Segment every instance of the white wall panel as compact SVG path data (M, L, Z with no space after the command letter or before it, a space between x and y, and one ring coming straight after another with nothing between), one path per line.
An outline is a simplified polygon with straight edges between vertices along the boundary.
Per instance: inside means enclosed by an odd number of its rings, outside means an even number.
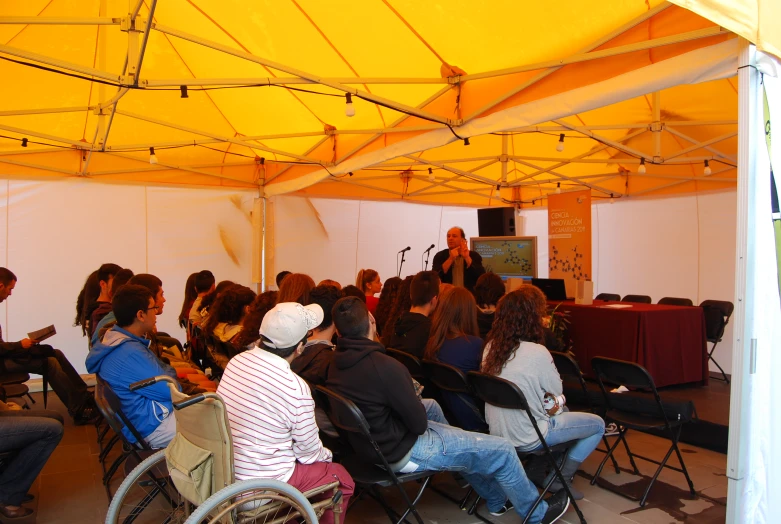
M8 267L19 277L13 296L8 299L8 318L3 330L6 340L15 341L26 337L27 332L52 324L56 326L58 334L49 342L64 352L78 371L85 372L84 361L88 350L86 338L82 337L81 329L73 326L77 297L88 275L103 263L110 262L129 267L143 267L145 259L145 226L144 187L127 187L97 184L84 181L50 182L29 182L11 181L10 186L10 206L0 214L8 213Z
M252 226L249 214L252 208L253 196L250 192L199 189L150 187L146 190L147 207L148 257L146 272L156 275L163 281L166 302L163 314L158 319L158 329L182 340L185 332L178 326L178 317L183 300L185 283L189 274L205 269L211 270L218 281L229 280L249 287L251 279L251 242ZM142 272L143 267L131 267L136 273Z

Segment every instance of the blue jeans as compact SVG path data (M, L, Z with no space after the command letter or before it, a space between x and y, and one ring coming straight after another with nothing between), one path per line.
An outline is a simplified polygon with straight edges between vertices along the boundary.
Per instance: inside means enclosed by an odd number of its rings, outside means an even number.
M598 445L604 434L604 420L599 416L589 413L568 411L549 418L549 429L545 439L546 443L550 446L573 441L577 442L568 450L567 459L580 463L584 461ZM540 443L535 449L540 449L543 445Z
M502 438L480 433L470 432L449 426L438 404L429 398L424 400L429 422L427 431L418 438L412 449L410 460L418 465L418 470L459 472L482 498L486 500L489 511L498 511L509 497L519 515L523 518L528 513L539 494L537 489L528 479L515 450L509 441ZM540 522L547 510L547 503L543 501L537 507L530 520L532 524Z

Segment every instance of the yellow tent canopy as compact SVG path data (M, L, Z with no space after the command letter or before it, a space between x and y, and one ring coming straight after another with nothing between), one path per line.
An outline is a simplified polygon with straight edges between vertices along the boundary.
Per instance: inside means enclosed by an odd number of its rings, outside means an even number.
M457 0L430 3L394 0L360 2L301 0L256 4L233 0L11 0L3 3L0 32L0 176L32 178L84 177L97 181L258 188L262 195L293 194L479 205L532 204L554 191L590 187L595 197L612 198L713 190L735 187L737 142L737 39L727 23L732 3L703 2L689 7L709 17L657 0L537 3L498 1L487 4ZM750 17L742 17L738 34L755 37L771 53L779 47L757 23L749 32Z

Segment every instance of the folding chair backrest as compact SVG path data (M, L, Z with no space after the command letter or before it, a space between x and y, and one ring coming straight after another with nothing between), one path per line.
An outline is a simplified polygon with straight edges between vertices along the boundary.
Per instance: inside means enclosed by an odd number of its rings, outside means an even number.
M687 298L671 297L662 297L657 303L661 305L686 306L693 306L692 300Z
M425 379L425 374L420 360L416 357L406 352L390 348L386 348L387 354L403 364L408 370L411 376L418 381Z
M653 303L651 297L646 295L634 295L630 294L623 297L622 302L623 302L649 304Z
M106 382L97 374L97 381L95 391L95 401L98 408L112 430L124 440L127 440L122 430L126 426L136 441L135 446L147 450L151 450L151 448L122 411L120 401L116 394L107 382Z
M174 411L177 433L182 435L188 441L198 447L212 453L213 460L212 473L213 481L212 488L215 492L235 482L232 436L226 409L222 400L207 398L202 401ZM172 384L168 383L172 400L175 404L190 397L177 390Z
M612 301L620 301L621 299L620 295L611 293L599 293L595 298L595 300Z
M450 365L436 361L428 360L422 360L423 371L430 381L442 390L457 393L471 394L472 393L467 376L459 369Z
M724 333L725 329L734 310L734 304L728 301L706 300L699 305L703 308L705 317L707 341L712 342L716 342L720 341Z
M487 404L497 407L508 409L517 409L528 411L529 407L525 397L519 387L514 383L505 379L483 373L482 372L470 371L468 374L469 380L476 395Z

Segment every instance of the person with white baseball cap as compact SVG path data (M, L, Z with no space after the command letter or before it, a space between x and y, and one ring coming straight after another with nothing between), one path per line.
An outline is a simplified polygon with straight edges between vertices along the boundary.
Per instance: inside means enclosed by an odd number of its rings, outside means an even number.
M226 368L217 391L222 397L226 406L233 439L236 479L269 478L286 482L303 492L339 479L343 496L340 503L345 512L354 489L354 483L348 472L340 465L332 463L332 452L324 447L319 437L314 411L315 406L308 384L290 369L290 364L303 350L309 332L323 321L324 312L318 304L279 303L264 316L259 332L258 346L232 358ZM332 511L327 510L320 522L330 524L334 521Z

